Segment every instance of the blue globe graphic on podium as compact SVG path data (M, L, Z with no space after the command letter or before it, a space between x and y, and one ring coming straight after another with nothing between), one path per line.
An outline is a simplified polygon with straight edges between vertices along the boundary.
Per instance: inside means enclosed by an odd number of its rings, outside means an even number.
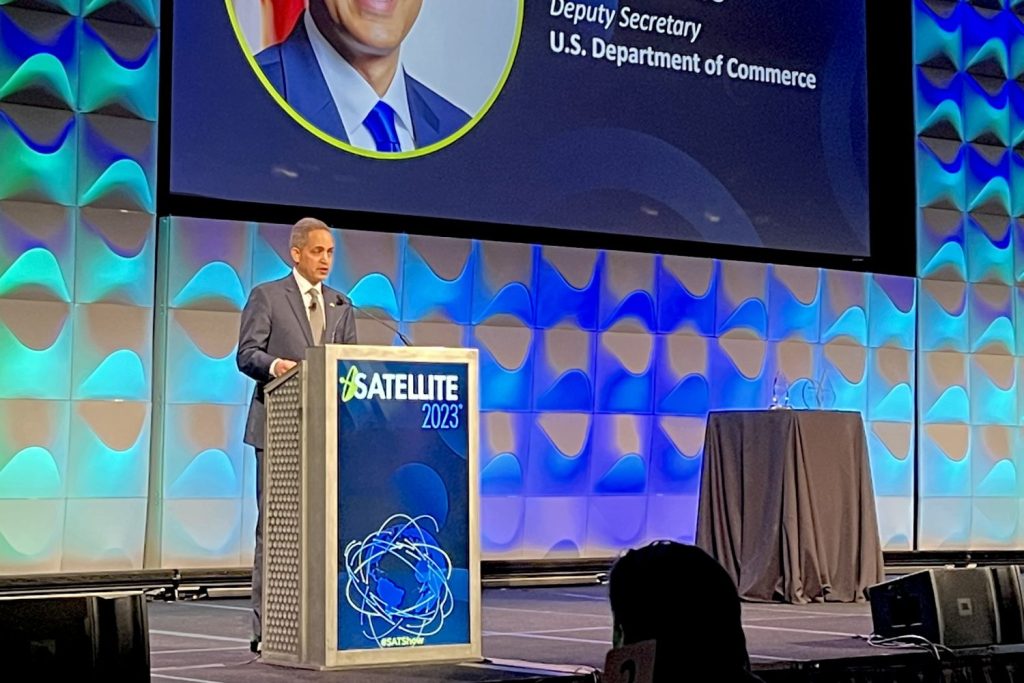
M452 571L450 558L440 547L434 535L424 526L432 526L437 533L437 522L428 516L412 517L396 515L389 518L378 530L361 541L352 541L346 546L344 555L347 572L346 597L351 607L359 613L364 635L383 647L386 643L383 639L404 636L415 639L424 638L440 631L455 602L449 586Z

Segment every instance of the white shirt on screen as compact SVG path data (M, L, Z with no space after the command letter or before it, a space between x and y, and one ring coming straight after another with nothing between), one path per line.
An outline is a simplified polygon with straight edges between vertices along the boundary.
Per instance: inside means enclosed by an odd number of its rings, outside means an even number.
M380 97L366 81L333 47L318 29L309 12L304 12L303 19L314 53L339 113L349 141L355 147L376 151L376 146L369 130L363 125L363 121L381 99L395 111L395 124L402 151L415 150L406 86L405 72L400 57L395 76L384 96Z

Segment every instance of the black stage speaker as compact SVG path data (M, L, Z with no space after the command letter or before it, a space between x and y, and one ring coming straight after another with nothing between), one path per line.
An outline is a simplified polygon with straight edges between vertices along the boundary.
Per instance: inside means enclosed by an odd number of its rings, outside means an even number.
M17 596L0 598L0 667L7 671L20 671L41 677L50 674L88 681L149 681L149 646L145 596L141 592L136 593Z
M868 588L875 634L885 638L912 635L921 636L932 642L952 648L989 645L1004 642L1000 627L1001 621L996 605L1004 606L1005 601L997 598L996 584L1003 586L1009 601L1013 601L1009 611L1016 614L1018 629L1021 612L1019 577L1015 575L1016 588L1005 588L1007 572L997 573L988 568L967 568L931 569L911 574Z
M1000 644L1015 644L1024 643L1024 606L1021 567L1017 565L989 567L993 580L996 602L996 614L1000 632Z

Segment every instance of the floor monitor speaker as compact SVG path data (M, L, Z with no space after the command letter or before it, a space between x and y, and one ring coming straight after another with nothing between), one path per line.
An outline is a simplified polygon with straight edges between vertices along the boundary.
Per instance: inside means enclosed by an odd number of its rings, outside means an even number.
M996 610L996 582L989 567L930 569L913 573L870 587L869 592L875 635L882 637L919 636L933 642L952 648L990 645L1001 643L1000 620Z
M133 593L57 594L0 597L0 665L42 677L48 674L66 676L70 680L105 681L148 681L150 662L145 596L141 592Z

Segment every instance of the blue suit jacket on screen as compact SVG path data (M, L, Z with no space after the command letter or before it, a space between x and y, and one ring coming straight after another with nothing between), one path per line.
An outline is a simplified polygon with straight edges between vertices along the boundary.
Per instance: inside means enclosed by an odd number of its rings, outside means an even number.
M256 55L256 60L267 78L280 95L307 121L322 131L344 142L349 142L345 129L317 60L302 18L284 42L267 48ZM428 146L450 136L470 120L470 116L426 86L406 74L406 88L416 148Z

